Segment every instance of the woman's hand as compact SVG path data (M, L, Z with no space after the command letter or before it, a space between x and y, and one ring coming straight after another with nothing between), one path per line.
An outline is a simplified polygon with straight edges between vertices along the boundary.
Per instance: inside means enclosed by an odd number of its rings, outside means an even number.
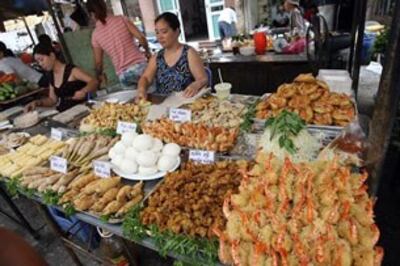
M137 92L136 99L135 97L135 102L138 103L143 100L143 101L147 100L147 91L142 89L138 89Z
M36 101L33 101L28 104L24 107L24 113L30 112L36 109L36 108L39 104L38 105L38 101L34 100Z
M190 98L196 95L199 91L199 90L190 86L188 86L184 91L183 96L187 98Z
M81 89L83 90L76 91L73 96L72 99L73 100L77 101L81 100L85 100L86 98L86 94L85 90Z

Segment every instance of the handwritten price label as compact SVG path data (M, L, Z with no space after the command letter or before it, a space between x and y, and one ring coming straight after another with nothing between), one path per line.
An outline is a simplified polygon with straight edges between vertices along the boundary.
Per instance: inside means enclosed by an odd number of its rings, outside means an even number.
M171 108L169 112L169 119L176 122L187 122L191 121L191 110L182 109L176 108Z
M204 164L209 164L214 163L215 159L215 152L211 151L197 150L190 150L189 153L189 160L195 161Z
M111 170L110 163L105 161L101 161L95 160L97 161L93 161L93 167L95 175L100 177L103 178L109 178L111 175Z
M61 157L57 156L52 156L50 159L50 166L51 170L62 173L66 174L67 172L68 164L67 160Z
M51 138L58 141L62 141L63 137L63 132L60 130L55 128L51 128Z
M129 132L136 132L137 126L137 124L136 123L132 123L128 122L118 121L117 130L117 134L123 134Z

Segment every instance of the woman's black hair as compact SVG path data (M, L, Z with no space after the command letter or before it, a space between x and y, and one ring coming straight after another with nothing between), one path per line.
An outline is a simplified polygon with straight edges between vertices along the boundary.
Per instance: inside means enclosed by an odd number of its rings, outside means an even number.
M50 56L51 53L55 53L53 54L56 55L56 53L51 45L48 45L48 43L42 42L41 42L35 46L33 50L33 55L39 54L44 55Z
M175 31L180 28L180 23L178 17L174 14L170 12L165 12L161 14L155 19L155 23L159 22L160 20L164 20L169 26L171 28Z
M38 38L39 43L43 43L47 45L52 46L52 41L50 37L46 34L41 34Z
M14 53L9 49L7 47L4 43L0 41L0 52L2 52L4 57L15 57Z

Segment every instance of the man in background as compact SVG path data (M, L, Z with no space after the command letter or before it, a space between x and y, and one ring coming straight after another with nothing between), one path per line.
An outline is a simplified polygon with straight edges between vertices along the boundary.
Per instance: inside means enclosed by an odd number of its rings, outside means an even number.
M232 36L236 35L236 31L237 15L234 7L225 7L221 12L218 19L218 23L221 40L227 39L232 37Z

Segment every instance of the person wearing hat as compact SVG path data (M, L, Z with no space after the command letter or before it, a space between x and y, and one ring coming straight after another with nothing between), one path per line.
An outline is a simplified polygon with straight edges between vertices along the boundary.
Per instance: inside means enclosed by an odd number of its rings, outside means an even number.
M306 24L301 12L299 0L285 0L284 5L285 10L290 13L290 28L291 32L297 31L297 32L301 34L305 34L306 32Z

